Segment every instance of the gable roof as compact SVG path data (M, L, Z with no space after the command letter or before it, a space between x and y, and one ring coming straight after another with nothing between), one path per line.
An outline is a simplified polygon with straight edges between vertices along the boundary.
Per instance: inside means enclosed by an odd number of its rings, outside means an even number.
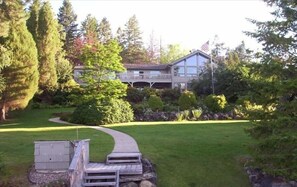
M196 50L194 51L189 54L174 61L169 64L170 66L171 64L171 66L176 64L179 63L179 62L184 60L190 57L198 54L199 55L203 56L208 59L210 59L210 55L209 55L204 52L200 50Z

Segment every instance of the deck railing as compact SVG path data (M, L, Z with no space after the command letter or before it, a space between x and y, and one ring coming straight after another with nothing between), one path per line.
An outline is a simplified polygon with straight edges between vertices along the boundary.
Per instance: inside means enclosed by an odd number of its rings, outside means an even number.
M161 74L157 75L149 74L118 74L118 79L119 77L122 81L125 80L137 80L141 79L158 80L166 80L171 79L171 74Z

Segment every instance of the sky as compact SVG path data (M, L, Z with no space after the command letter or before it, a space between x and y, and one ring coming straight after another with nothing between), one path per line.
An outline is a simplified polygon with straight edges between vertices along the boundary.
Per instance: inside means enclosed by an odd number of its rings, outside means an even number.
M264 21L272 19L271 12L273 8L267 7L265 3L259 0L180 0L125 0L70 0L74 10L78 17L78 23L82 22L88 14L95 16L100 22L104 16L110 23L114 34L118 27L124 27L125 24L134 14L138 20L144 43L148 44L150 36L153 32L154 37L163 45L172 44L180 44L183 48L191 50L194 49L200 49L203 44L209 40L214 40L215 36L218 36L217 42L224 42L227 47L234 48L244 41L247 47L254 50L258 50L262 47L255 40L245 35L242 31L253 31L256 27L245 19L248 18ZM59 9L62 5L62 0L50 0L53 10L57 14Z

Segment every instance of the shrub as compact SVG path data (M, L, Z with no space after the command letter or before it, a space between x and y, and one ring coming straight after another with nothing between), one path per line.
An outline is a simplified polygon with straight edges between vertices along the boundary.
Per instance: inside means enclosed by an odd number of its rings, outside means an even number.
M159 97L155 95L151 95L148 100L148 104L149 108L150 108L154 111L162 110L163 108L163 103L160 97Z
M133 87L129 87L127 90L127 94L126 98L128 102L137 103L142 102L145 96L144 92L138 89Z
M227 102L225 96L223 95L209 95L205 98L204 102L207 107L213 112L219 112L223 111L226 106Z
M179 104L181 110L187 110L192 108L196 106L197 105L197 101L196 97L193 92L189 91L186 91L182 93L178 100L178 104Z
M71 122L75 123L79 123L89 125L99 125L117 123L128 122L133 120L134 115L130 105L128 102L118 99L112 99L103 101L97 100L93 100L82 104L77 107L73 113L71 118Z
M148 99L151 95L158 95L158 93L156 89L147 87L144 87L142 91L144 95L144 98Z
M176 115L177 121L182 121L186 118L184 118L184 113L182 112L178 112Z
M198 120L200 117L202 113L202 109L195 109L190 112L192 112L193 120Z
M178 100L181 95L181 93L179 89L177 88L173 88L175 89L164 89L162 90L160 95L162 100L165 102L170 103L174 103Z

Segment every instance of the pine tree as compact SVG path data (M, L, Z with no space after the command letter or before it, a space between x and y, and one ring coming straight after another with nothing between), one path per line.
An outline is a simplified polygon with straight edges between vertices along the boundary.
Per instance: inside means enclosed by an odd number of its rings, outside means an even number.
M150 36L149 44L147 50L147 52L148 62L153 63L160 63L160 45L156 38L155 37L153 30Z
M12 64L4 68L2 72L6 82L5 88L1 94L0 106L1 110L1 120L5 120L6 116L6 112L16 109L25 108L36 92L38 88L38 67L37 52L34 41L31 35L26 26L26 15L22 1L18 0L12 1L5 1L0 4L0 8L1 12L4 11L6 16L9 21L9 25L10 31L7 38L0 37L1 44L12 51L14 53L10 58Z
M63 3L62 7L60 7L58 15L58 21L63 27L63 31L66 35L65 37L63 49L66 50L67 55L73 54L72 53L73 47L75 38L77 37L77 23L76 25L77 16L74 12L74 11L71 4L69 0L64 0Z
M35 42L37 43L37 33L38 23L39 11L41 7L41 5L40 0L34 0L32 4L29 9L30 15L29 19L27 21L27 25L28 29L31 33Z
M60 36L58 30L58 25L57 20L54 19L54 16L50 5L47 1L42 7L39 12L38 27L37 32L38 30L38 43L37 43L39 55L39 74L40 72L39 86L41 90L50 90L55 89L57 85L56 62L56 55L59 50L61 45L60 40Z
M112 39L113 38L110 24L107 19L107 18L104 17L101 21L98 27L98 33L99 41L104 44L105 43L106 43Z
M122 42L119 43L123 46L123 51L121 52L121 56L123 60L123 63L144 63L146 60L145 50L143 46L143 43L141 33L137 19L135 15L133 15L128 21L125 25L123 32Z
M93 44L97 42L99 37L98 32L99 25L97 19L89 14L88 14L86 18L82 23L81 29L82 35L83 36L86 43Z
M297 112L297 55L296 51L297 41L297 32L296 28L297 22L297 1L273 0L266 0L267 4L276 8L273 14L276 18L271 21L261 22L254 20L250 20L258 27L255 33L247 33L263 44L263 49L264 53L261 59L261 63L255 64L252 70L254 77L249 81L252 85L251 93L251 98L259 104L262 104L263 112L257 112L257 120L248 132L257 140L257 144L253 148L253 152L257 167L261 168L267 173L277 176L283 176L294 181L297 177Z

